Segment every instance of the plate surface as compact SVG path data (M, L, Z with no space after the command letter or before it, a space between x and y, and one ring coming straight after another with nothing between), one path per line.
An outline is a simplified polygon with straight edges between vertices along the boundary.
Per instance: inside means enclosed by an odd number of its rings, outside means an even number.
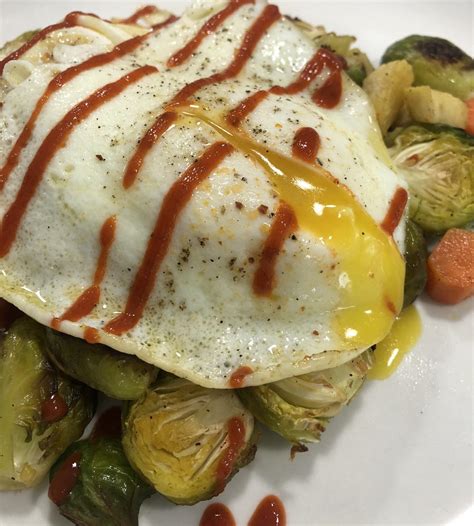
M245 525L259 501L268 494L277 494L283 501L287 511L288 526L313 526L325 524L420 524L473 523L473 402L474 300L454 307L440 307L425 298L417 303L425 326L420 342L391 378L382 382L369 382L351 405L330 424L320 444L290 462L288 445L271 433L264 434L255 462L236 476L219 500L230 507L239 526ZM471 1L344 1L293 0L277 2L283 12L339 32L357 35L359 45L375 63L388 45L397 39L412 33L421 33L448 38L470 53L474 52L473 9ZM141 1L85 0L0 0L0 42L10 39L28 29L45 26L59 20L69 11L79 9L106 16L131 14ZM45 484L29 492L0 494L0 526L67 525L47 499L47 488ZM193 507L177 507L157 496L143 504L139 526L163 525L197 526L206 502ZM188 2L162 0L158 5L179 13Z

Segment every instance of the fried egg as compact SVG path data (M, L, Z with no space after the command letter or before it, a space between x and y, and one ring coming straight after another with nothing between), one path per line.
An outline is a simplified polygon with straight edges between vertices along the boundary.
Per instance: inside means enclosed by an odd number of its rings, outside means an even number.
M108 345L206 387L220 388L256 385L335 366L353 358L386 336L403 303L405 208L407 194L403 182L392 169L368 96L343 72L343 60L320 49L274 6L260 0L197 0L179 18L159 12L153 27L108 21L79 13L69 14L64 25L38 37L38 42L3 64L0 118L0 295L43 324L72 335ZM48 54L38 51L47 44Z

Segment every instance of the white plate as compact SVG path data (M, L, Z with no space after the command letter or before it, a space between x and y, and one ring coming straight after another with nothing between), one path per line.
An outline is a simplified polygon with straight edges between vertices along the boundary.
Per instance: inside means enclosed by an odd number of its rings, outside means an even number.
M368 382L360 395L328 428L321 443L290 462L288 445L271 433L264 434L255 462L239 473L218 500L231 508L239 526L245 525L258 502L268 494L277 494L283 501L287 510L288 526L335 524L443 524L453 522L473 525L473 402L472 389L474 325L473 300L454 307L436 306L427 299L418 303L422 315L424 328L422 339L392 378L382 382ZM448 38L468 52L473 53L473 34L472 1L411 1L331 2L293 0L278 2L284 12L337 31L357 35L360 46L376 61L386 47L396 39L412 33L429 34ZM85 0L0 0L0 43L28 29L47 25L62 18L68 11L79 9L107 16L130 14L140 1ZM32 492L0 494L0 526L71 524L60 517L46 495L47 488L45 484ZM143 504L140 520L140 526L163 525L196 526L207 503L191 507L177 507L157 496ZM159 5L179 13L187 2L162 0Z

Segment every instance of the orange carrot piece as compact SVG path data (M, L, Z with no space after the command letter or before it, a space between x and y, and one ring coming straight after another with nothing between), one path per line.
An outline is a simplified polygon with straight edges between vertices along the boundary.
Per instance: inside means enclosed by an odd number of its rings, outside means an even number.
M467 123L465 131L470 134L474 135L474 98L467 100L466 103L468 110L468 112Z
M446 304L456 304L466 299L474 294L474 232L460 229L449 229L428 258L428 275L427 292L435 301Z

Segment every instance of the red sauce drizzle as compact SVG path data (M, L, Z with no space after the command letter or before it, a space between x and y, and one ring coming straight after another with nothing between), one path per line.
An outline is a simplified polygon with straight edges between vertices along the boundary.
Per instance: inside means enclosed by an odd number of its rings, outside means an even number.
M100 241L101 249L96 268L94 278L93 285L84 291L68 310L58 318L53 319L51 325L55 330L58 330L61 322L65 320L75 322L87 315L95 308L100 298L101 291L100 286L105 274L108 257L110 250L115 238L116 224L116 216L110 216L104 223L100 232ZM92 328L87 328L85 333L86 341L97 339L98 335Z
M0 297L0 331L8 330L12 323L17 319L24 315L23 313L13 305Z
M217 142L212 145L185 171L171 187L165 196L145 253L131 288L127 301L125 311L112 320L105 326L104 330L115 335L119 335L131 329L138 323L155 284L157 274L168 249L173 233L182 211L191 198L194 191L217 167L223 159L233 152L233 147L227 143Z
M126 168L123 180L123 186L127 189L134 183L143 164L145 158L153 146L166 131L168 131L177 119L177 115L172 112L166 112L158 117L143 137L129 162Z
M281 500L277 496L271 495L264 498L260 503L249 521L248 526L286 526L286 514L284 506Z
M175 67L180 65L186 61L194 52L205 38L216 30L222 23L242 6L246 4L254 4L254 0L230 0L227 6L209 19L204 24L199 30L193 39L189 41L186 45L177 52L169 59L167 63L169 67Z
M47 35L55 31L63 29L69 27L73 25L70 20L65 20L65 21L48 26L34 35L32 38L16 50L11 53L6 57L0 61L0 76L3 72L4 67L9 61L16 60L30 49L40 41L47 37Z
M220 503L213 503L208 506L205 510L203 514L199 523L199 526L236 526L234 518L230 510L224 505Z
M37 118L45 105L54 93L83 72L102 66L132 52L139 47L150 34L150 33L127 40L117 45L114 49L109 52L94 56L82 63L71 67L55 76L50 82L46 90L36 104L34 109L8 156L5 164L0 170L0 191L3 189L12 171L17 165L20 153L27 144L32 134Z
M90 438L91 441L95 441L104 438L120 438L122 433L121 426L121 408L118 406L113 406L102 413L97 420L91 433Z
M199 90L209 85L222 82L238 75L252 54L261 39L267 31L281 16L278 7L274 5L268 5L247 32L240 47L237 51L232 62L224 71L212 75L206 78L199 79L187 85L179 91L170 104L172 106L183 104L193 95Z
M312 100L319 106L326 109L332 109L339 103L342 95L342 77L340 69L334 69L322 86L318 88L312 96Z
M407 204L408 198L408 194L406 190L400 187L396 191L390 203L389 209L382 223L381 222L381 227L387 234L392 235L395 230L399 224L402 217Z
M178 17L174 15L171 15L169 18L162 22L154 25L152 27L153 30L156 31L161 29L173 23L178 20Z
M230 124L237 127L253 110L271 94L280 95L294 95L304 90L310 83L314 81L326 65L331 71L335 68L344 68L344 61L327 49L321 47L307 63L301 72L297 80L286 87L276 86L267 91L260 91L250 96L239 104L236 108L229 113L227 119Z
M139 9L133 14L127 18L121 20L121 23L126 24L134 24L138 22L142 17L152 14L156 13L158 10L156 6L152 5L148 5Z
M129 86L145 76L157 72L156 68L151 66L145 66L135 70L112 83L103 86L68 112L63 118L49 133L39 148L27 169L22 183L15 200L4 215L0 229L0 257L4 257L9 252L17 234L18 229L29 204L42 180L44 174L50 162L58 150L65 145L68 138L76 126L82 122L98 108L121 93Z
M253 285L254 293L260 296L268 296L271 294L275 284L275 267L277 259L288 236L297 229L297 220L293 210L286 202L281 202L275 216L268 236L265 242L257 270L254 276Z
M320 138L318 132L312 128L308 127L305 127L298 130L295 135L292 147L292 151L294 156L306 162L311 163L315 163L320 144Z
M262 37L270 26L280 17L278 9L274 6L268 6L246 34L243 42L230 65L222 72L203 79L199 79L185 86L172 100L169 105L170 108L183 103L197 91L203 87L215 83L221 82L238 74ZM127 166L123 180L123 188L130 188L134 183L143 164L145 158L153 146L172 125L177 117L173 112L168 111L157 118L140 142L139 146ZM176 66L184 62L197 47L206 35L213 31L229 16L242 5L254 2L249 0L233 0L227 7L206 22L196 37L179 51L170 59L169 66ZM190 51L187 46L191 46Z
M233 417L228 422L228 445L226 450L217 467L216 476L216 489L215 496L224 490L227 479L231 476L232 473L239 454L243 447L245 440L245 427L243 421L237 417Z
M269 93L268 91L259 91L247 98L238 105L235 109L228 113L226 119L229 124L233 126L238 127L245 118L256 109L261 102L268 97Z
M58 393L53 393L49 399L43 401L41 405L41 418L43 422L50 423L56 422L60 420L66 416L69 409L67 404L63 397Z
M230 378L229 383L230 387L235 388L241 388L244 381L247 376L253 373L253 369L248 366L241 366L233 372Z
M58 506L62 505L66 500L74 488L75 485L80 474L80 466L81 452L74 452L68 457L67 457L58 469L50 482L48 493L48 498Z
M84 339L87 343L94 344L98 343L100 340L100 335L99 331L95 328L91 327L85 327L83 335Z

